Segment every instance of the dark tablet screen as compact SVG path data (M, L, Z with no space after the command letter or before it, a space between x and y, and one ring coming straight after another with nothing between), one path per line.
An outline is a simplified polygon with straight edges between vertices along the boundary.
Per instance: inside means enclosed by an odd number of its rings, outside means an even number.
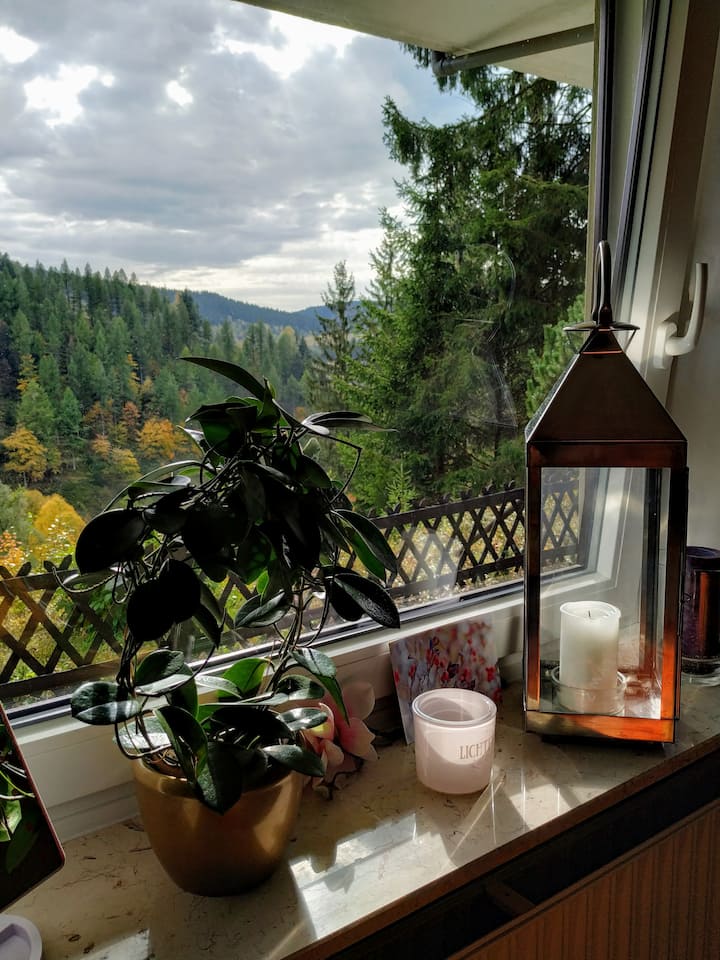
M4 710L0 704L0 911L4 909L62 866L64 862L64 854L41 799L38 794Z

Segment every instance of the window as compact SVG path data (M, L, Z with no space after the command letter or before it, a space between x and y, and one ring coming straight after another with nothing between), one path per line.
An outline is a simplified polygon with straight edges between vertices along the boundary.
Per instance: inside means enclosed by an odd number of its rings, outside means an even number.
M16 2L1 32L0 61L18 95L18 128L47 134L48 154L29 165L7 164L4 177L16 247L0 260L0 297L8 374L2 410L4 565L13 574L30 553L36 568L69 552L79 522L105 503L126 478L184 451L171 426L215 394L211 380L169 360L186 350L232 357L276 381L287 406L348 406L365 410L397 432L368 441L354 492L372 510L402 560L395 590L411 615L455 616L478 589L520 581L522 548L522 443L527 380L541 395L565 359L557 331L583 288L591 104L587 91L489 66L438 88L422 51L402 51L396 42L339 32L316 35L316 28L223 0L198 10L190 3L107 23L105 14L69 40L58 25L32 17ZM118 626L106 596L88 598L83 626L47 572L15 579L24 597L2 608L7 642L3 695L37 698L34 674L50 669L48 693L61 694L113 654ZM276 309L322 302L324 309L278 314L241 309L217 293L237 290ZM330 44L332 56L307 55L316 42ZM542 325L553 325L544 352Z

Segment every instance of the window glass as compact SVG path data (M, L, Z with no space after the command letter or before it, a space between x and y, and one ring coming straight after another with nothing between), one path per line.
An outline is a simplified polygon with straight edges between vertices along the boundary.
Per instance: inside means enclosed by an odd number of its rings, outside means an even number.
M434 78L426 52L220 0L89 7L73 0L44 18L22 0L8 0L0 14L0 75L6 90L6 128L14 133L0 171L0 193L7 249L0 253L0 685L6 700L49 697L103 668L118 652L123 620L107 589L70 602L43 564L71 564L74 541L83 524L125 484L158 464L190 453L190 440L177 426L202 403L220 399L228 389L207 371L176 360L185 353L234 360L271 381L288 410L358 409L391 430L362 439L363 456L350 488L358 507L372 514L400 560L392 591L408 613L473 590L520 581L523 543L523 427L572 353L561 327L583 318L591 92L493 66L447 79ZM242 649L262 638L229 632L225 650ZM243 602L243 585L223 584L232 611ZM326 465L341 473L354 467L349 448Z

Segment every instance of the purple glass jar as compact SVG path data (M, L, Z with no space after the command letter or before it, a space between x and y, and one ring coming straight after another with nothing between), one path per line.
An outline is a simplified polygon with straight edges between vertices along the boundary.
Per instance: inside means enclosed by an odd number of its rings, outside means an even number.
M706 547L688 546L686 552L685 575L683 597L681 654L683 675L691 682L706 684L720 684L720 550Z

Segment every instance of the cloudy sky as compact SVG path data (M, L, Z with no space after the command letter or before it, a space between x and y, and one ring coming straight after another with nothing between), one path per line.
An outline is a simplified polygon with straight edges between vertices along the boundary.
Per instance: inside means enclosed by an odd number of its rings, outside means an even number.
M369 279L368 254L379 243L378 208L397 204L394 181L403 172L390 161L382 141L381 106L387 94L410 116L440 122L454 120L469 108L460 97L439 94L429 71L419 69L398 44L275 14L231 0L1 0L0 23L0 250L19 262L58 267L65 257L71 267L135 271L140 281L216 291L244 300L290 310L318 303L337 261L345 258L361 293Z

